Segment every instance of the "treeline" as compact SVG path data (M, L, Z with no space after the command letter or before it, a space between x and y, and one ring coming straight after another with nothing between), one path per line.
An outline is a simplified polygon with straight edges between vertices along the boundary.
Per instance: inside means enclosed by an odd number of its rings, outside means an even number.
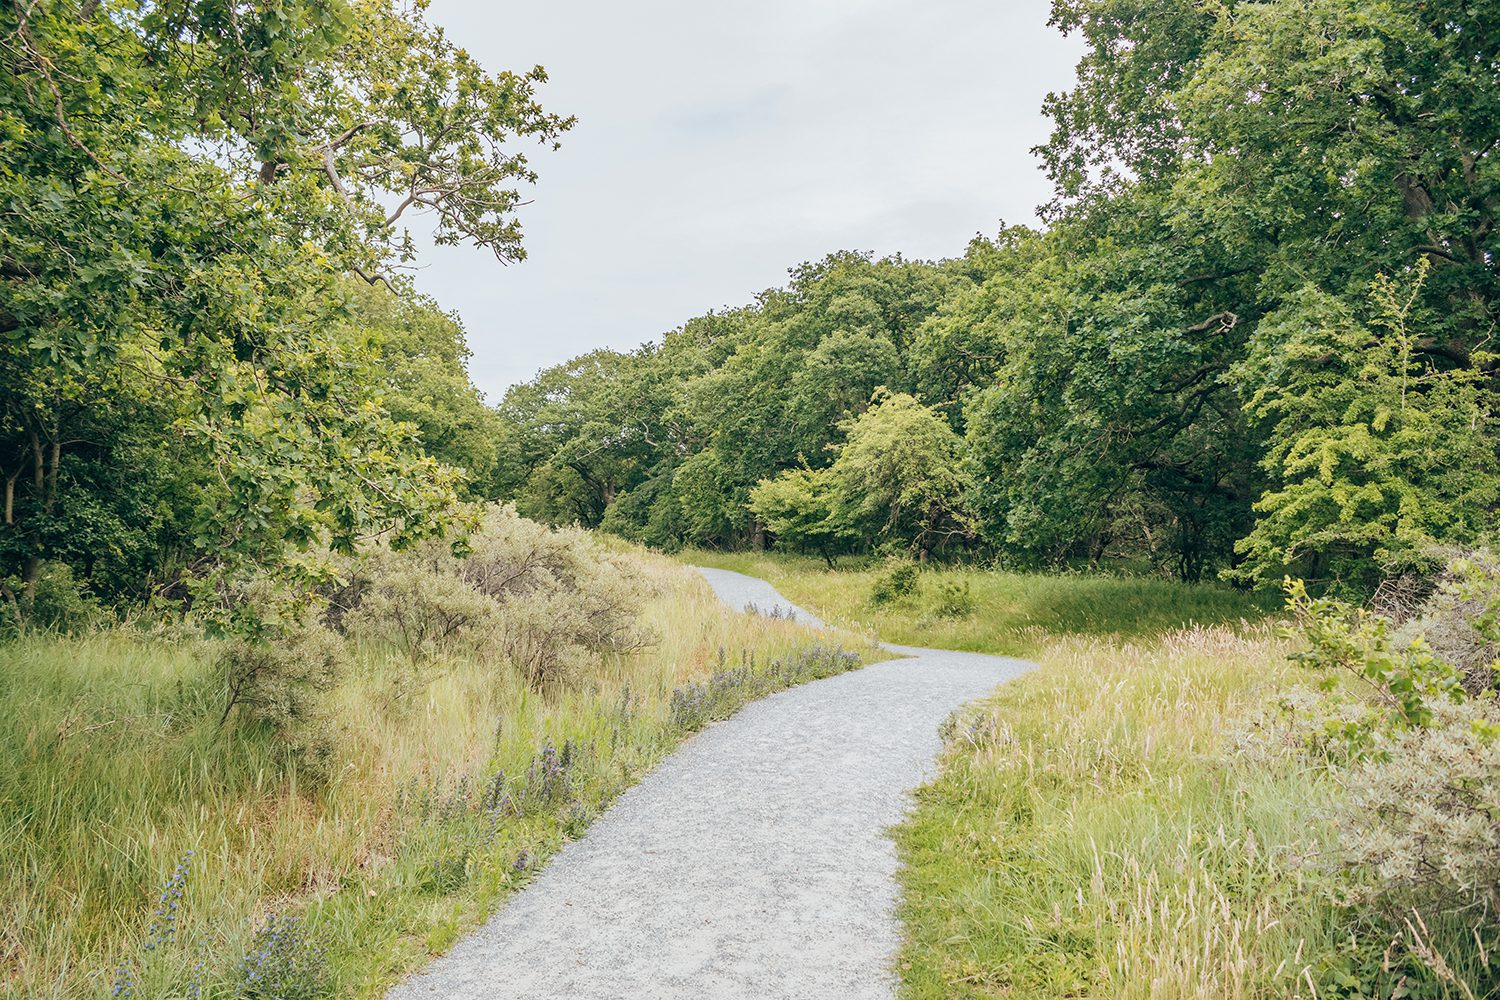
M886 548L921 554L982 553L1025 564L1142 557L1190 581L1219 573L1251 585L1294 575L1362 590L1386 575L1435 566L1437 545L1473 543L1493 531L1500 494L1495 428L1500 188L1500 7L1448 1L1374 8L1357 0L1279 0L1256 4L1057 0L1053 23L1087 40L1076 89L1047 99L1054 134L1038 153L1056 189L1044 232L1015 227L972 243L962 258L934 263L843 253L792 270L789 283L744 306L700 317L635 352L598 351L547 371L505 396L497 489L532 517L600 527L656 545L744 546L771 541L829 555Z

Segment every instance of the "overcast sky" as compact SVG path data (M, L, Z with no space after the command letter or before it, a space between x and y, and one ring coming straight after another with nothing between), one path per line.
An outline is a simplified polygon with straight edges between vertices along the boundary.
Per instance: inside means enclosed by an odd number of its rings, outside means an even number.
M1030 222L1049 189L1030 150L1048 134L1039 106L1047 91L1070 87L1081 45L1046 26L1050 0L761 0L733 5L692 0L532 0L435 0L430 16L490 69L545 66L551 77L541 96L547 110L579 118L560 151L532 158L542 178L521 212L529 258L508 268L471 247L427 249L417 285L463 316L473 351L472 375L492 401L542 368L598 347L633 348L710 309L743 304L764 288L785 283L787 268L842 248L928 259L958 255L975 232L993 233L1004 222Z

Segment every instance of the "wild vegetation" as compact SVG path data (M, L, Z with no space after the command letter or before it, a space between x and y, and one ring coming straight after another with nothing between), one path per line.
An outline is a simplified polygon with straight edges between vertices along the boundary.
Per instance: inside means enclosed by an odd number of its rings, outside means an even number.
M4 994L13 996L276 997L367 995L454 941L686 735L768 691L855 667L859 654L820 645L795 624L728 611L694 574L640 553L603 549L576 532L554 532L493 510L464 562L431 545L420 553L372 559L322 613L281 621L275 642L207 638L181 626L148 634L111 627L68 638L36 631L7 643L0 684L0 759L8 776L1 806ZM571 626L580 619L609 624L586 633ZM543 607L567 630L533 613Z
M634 353L596 352L544 372L503 400L505 491L530 516L599 526L657 545L732 548L766 540L827 557L878 550L996 556L1015 566L1144 559L1188 581L1217 575L1274 588L1284 574L1366 595L1387 573L1437 569L1430 543L1470 544L1495 529L1497 210L1496 10L1484 3L1367 4L1358 0L1275 0L1257 3L1055 1L1052 22L1088 43L1076 87L1047 100L1055 131L1038 153L1057 190L1042 231L1016 226L974 241L961 258L929 263L843 252L793 269L787 287L765 291L751 304L696 318Z
M424 211L438 239L521 260L520 188L535 179L525 146L555 147L574 122L541 107L545 71L487 71L427 18L427 0L16 0L0 6L0 757L9 780L0 786L0 982L8 995L311 997L370 992L450 942L681 737L757 695L856 664L788 624L725 613L696 579L603 532L764 576L825 617L898 642L1038 656L1044 668L953 722L943 771L900 834L906 870L904 979L912 996L1494 996L1499 881L1496 525L1500 167L1500 6L1459 0L1054 0L1052 23L1087 43L1075 87L1046 101L1054 132L1038 152L1056 191L1041 228L1008 227L942 262L831 253L745 305L697 317L635 352L597 351L543 372L490 408L469 380L464 326L402 278L415 256L407 216ZM1293 628L1264 625L1285 579Z

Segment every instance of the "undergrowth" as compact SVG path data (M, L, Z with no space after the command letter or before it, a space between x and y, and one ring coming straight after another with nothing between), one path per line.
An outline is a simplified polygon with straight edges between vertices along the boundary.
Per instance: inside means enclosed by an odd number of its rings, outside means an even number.
M854 666L859 656L816 645L817 639L795 624L727 611L697 576L660 559L621 553L643 600L629 627L655 639L586 657L569 651L565 676L537 687L535 667L429 639L357 642L328 691L318 691L329 759L310 761L288 750L280 719L237 714L226 723L223 649L211 641L112 629L66 638L44 632L6 642L0 690L0 848L0 991L14 997L309 997L377 994L400 974L448 947L689 733L763 692Z

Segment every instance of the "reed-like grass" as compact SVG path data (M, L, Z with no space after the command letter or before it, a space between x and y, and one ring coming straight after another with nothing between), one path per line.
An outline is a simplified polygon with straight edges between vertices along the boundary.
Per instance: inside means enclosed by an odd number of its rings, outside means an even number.
M696 575L654 558L645 562L661 589L644 613L663 641L646 652L607 659L573 683L538 693L504 662L459 658L417 665L368 649L335 693L339 749L330 777L308 780L253 729L219 726L223 694L210 646L113 630L76 638L34 635L0 646L0 854L0 990L17 997L97 996L120 988L134 996L230 995L239 959L256 948L255 933L272 913L293 914L326 954L332 989L339 995L372 995L475 924L611 799L668 753L693 728L672 717L672 692L712 676L724 660L754 652L758 664L787 656L813 639L798 625L726 611ZM154 915L162 888L190 850L182 896L169 927ZM561 784L536 775L547 754L564 754ZM487 798L497 777L508 796L502 806Z

